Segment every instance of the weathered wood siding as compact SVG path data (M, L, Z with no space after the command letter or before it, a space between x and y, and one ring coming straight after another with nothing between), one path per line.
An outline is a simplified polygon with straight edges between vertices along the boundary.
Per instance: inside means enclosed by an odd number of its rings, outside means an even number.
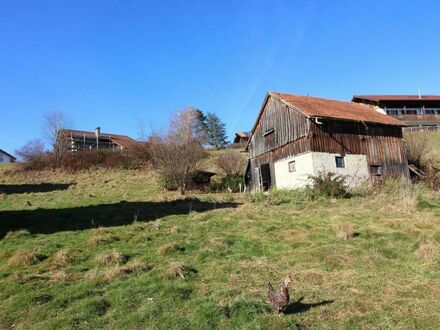
M261 116L257 124L249 146L250 156L253 158L271 151L307 135L309 128L309 123L306 117L300 113L292 109L290 109L280 101L270 96L264 108ZM272 133L265 135L263 134L273 129Z
M311 123L310 128L310 141L311 151L347 154L363 154L367 155L368 165L382 165L383 173L382 178L394 177L401 178L399 177L409 178L405 144L403 139L401 127L395 126L332 120L321 120L323 124L319 125L315 123Z
M260 118L257 124L253 135L249 144L249 150L251 159L250 162L249 184L255 190L258 179L254 169L264 164L269 164L271 176L272 186L276 186L274 167L274 162L281 159L311 150L307 137L309 130L309 121L303 114L293 109L289 109L289 107L279 100L270 96L267 101L264 107ZM263 133L273 130L272 133L266 135Z

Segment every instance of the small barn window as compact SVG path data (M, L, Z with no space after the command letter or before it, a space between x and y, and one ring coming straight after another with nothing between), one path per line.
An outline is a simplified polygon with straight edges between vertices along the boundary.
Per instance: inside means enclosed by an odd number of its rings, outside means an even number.
M336 166L338 168L344 168L345 166L344 157L342 156L335 156Z
M273 128L266 130L263 134L264 137L274 132L274 128Z
M377 164L374 164L370 165L370 170L372 175L377 176L381 176L383 173L382 169L382 165Z
M295 172L296 170L296 162L294 161L290 161L288 164L289 173L290 172Z

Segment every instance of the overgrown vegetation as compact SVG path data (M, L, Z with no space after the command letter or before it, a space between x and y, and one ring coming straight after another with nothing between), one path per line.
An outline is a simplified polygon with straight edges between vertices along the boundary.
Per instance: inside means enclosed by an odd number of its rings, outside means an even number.
M422 177L416 176L413 177L414 181L422 181L432 189L440 190L440 154L438 149L440 138L440 132L409 132L405 133L405 137L407 148L408 161L410 165L413 165L421 171Z
M304 328L438 328L440 324L439 282L440 260L440 195L422 184L408 186L394 180L349 198L334 198L319 194L313 188L290 191L272 191L267 194L248 195L234 194L188 195L182 200L178 192L164 192L148 171L99 169L72 173L60 172L2 172L0 186L32 184L32 189L43 183L56 185L69 183L68 189L37 192L21 188L0 196L0 328L196 328L274 328L281 329ZM293 277L289 314L279 317L267 308L267 281L277 285L286 274Z

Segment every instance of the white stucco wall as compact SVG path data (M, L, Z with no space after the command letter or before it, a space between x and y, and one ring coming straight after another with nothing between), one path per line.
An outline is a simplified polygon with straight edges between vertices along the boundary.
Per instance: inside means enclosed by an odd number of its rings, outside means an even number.
M310 152L292 157L275 162L274 166L275 172L275 176L277 188L288 189L301 188L311 183L307 176L312 175L317 175L321 172L332 172L338 175L342 175L347 177L347 185L351 188L357 187L365 182L369 177L368 165L366 155L345 155L344 158L345 167L341 168L336 167L335 157L341 154L324 153L320 152ZM295 160L296 168L296 172L289 172L289 167L288 162Z

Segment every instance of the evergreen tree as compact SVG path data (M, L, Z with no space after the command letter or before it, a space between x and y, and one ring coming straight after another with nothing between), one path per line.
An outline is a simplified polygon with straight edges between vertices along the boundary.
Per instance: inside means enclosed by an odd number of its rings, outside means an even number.
M196 129L198 134L202 139L204 145L206 143L207 125L207 118L205 114L199 109L195 109L196 117L196 118L198 122Z
M207 144L217 149L221 149L228 143L225 128L225 124L220 120L218 116L212 113L208 113L206 117L206 140Z

